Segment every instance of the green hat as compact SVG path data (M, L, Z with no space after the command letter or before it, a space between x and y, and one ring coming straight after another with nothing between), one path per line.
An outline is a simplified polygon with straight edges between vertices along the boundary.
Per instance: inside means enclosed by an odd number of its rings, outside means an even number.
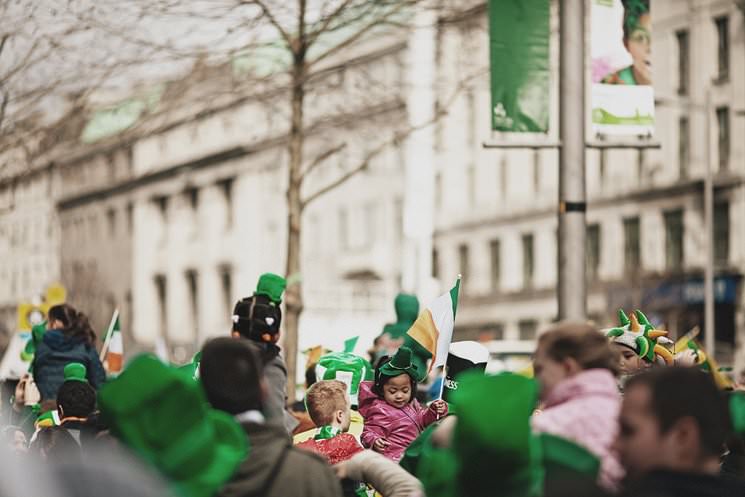
M282 301L282 295L286 287L286 279L273 273L265 273L260 276L255 293L258 295L263 295L267 297L275 303L279 305Z
M740 391L731 393L729 404L731 418L732 420L733 430L740 435L745 436L745 392L738 392Z
M548 485L553 482L583 479L590 482L595 482L600 469L600 460L593 454L583 447L567 439L547 433L538 434L541 443L545 476Z
M453 392L451 397L458 410L458 418L453 437L453 449L458 460L462 462L458 477L459 494L472 496L493 495L495 481L499 482L500 495L527 497L541 494L543 483L543 469L541 465L541 449L539 440L531 434L530 417L535 405L537 396L537 387L535 381L518 375L506 374L487 376L480 372L467 372L460 376L459 389Z
M173 482L178 493L186 497L210 497L231 477L248 452L246 435L233 418L226 413L210 408L200 385L182 372L163 364L153 355L141 355L133 360L117 378L103 386L99 392L99 404L102 416L116 436Z
M367 361L360 357L350 353L344 352L335 352L324 355L320 358L316 366L316 376L318 380L337 380L341 381L347 385L347 390L352 405L358 405L358 394L361 381L371 379L374 375L371 367Z
M88 383L87 376L87 371L86 367L82 364L77 362L73 362L67 364L64 368L64 381L76 381Z
M412 351L408 347L402 346L390 360L379 368L379 375L391 377L395 377L404 374L408 374L417 381L419 377L419 370L412 358Z
M633 350L643 359L649 362L658 362L669 365L673 364L673 355L662 344L673 344L667 337L668 331L656 329L642 312L638 309L628 317L621 308L618 312L620 326L605 330L606 336L613 342L627 347Z

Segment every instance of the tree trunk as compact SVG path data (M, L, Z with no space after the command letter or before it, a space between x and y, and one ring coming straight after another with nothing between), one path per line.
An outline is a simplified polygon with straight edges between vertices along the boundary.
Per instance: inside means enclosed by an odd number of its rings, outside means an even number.
M289 137L289 178L287 194L288 218L288 227L286 273L287 278L299 275L301 270L301 227L302 205L300 194L301 184L301 169L303 157L304 125L303 119L304 101L305 64L303 58L297 57L294 63L291 106L291 127ZM295 393L299 319L303 309L301 278L293 277L294 282L287 288L285 299L284 352L288 376L288 395L290 402L295 402Z

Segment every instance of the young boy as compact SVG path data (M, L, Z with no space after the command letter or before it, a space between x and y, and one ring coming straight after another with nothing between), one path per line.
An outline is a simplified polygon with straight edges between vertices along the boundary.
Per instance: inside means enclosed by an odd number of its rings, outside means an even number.
M351 419L351 407L346 384L337 380L324 380L316 383L309 389L306 395L306 404L309 415L316 426L314 437L298 444L297 447L321 454L327 458L332 465L351 457L364 449L354 436L348 433Z

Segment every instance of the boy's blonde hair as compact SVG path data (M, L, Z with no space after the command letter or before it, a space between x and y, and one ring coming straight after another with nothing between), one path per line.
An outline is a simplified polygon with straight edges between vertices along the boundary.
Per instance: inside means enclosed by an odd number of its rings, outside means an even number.
M314 423L317 427L328 425L332 423L334 413L339 410L345 411L350 408L347 393L347 385L339 380L322 380L312 385L306 394L305 402L308 413Z

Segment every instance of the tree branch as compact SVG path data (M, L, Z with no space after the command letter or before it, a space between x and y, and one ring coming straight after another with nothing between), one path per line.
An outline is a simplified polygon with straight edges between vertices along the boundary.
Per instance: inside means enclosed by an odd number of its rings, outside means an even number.
M333 21L340 16L353 1L354 0L346 0L340 5L322 21L321 25L316 29L315 29L309 34L307 42L307 46L310 47L318 38L321 34L325 33Z
M331 157L344 150L347 146L346 142L335 147L328 149L316 157L304 170L301 175L300 179L301 183L313 170L324 162Z
M327 50L327 51L314 58L308 65L311 66L346 48L362 38L363 36L376 27L379 26L395 15L399 13L407 6L415 4L417 0L403 1L383 15L376 17L343 41Z
M278 31L280 35L287 44L287 45L292 51L293 47L292 39L289 34L279 22L272 12L267 6L263 0L248 0L243 3L253 4L257 5L262 11L265 16L272 26Z

